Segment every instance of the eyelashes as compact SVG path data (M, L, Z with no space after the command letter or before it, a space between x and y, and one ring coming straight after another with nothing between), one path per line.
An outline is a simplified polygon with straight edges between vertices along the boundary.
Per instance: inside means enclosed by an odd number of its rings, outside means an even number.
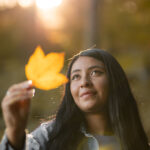
M94 70L90 72L88 76L93 77L97 77L103 74L105 72L98 70ZM79 80L81 77L81 75L79 74L74 74L71 78L71 80Z
M76 74L72 76L71 80L75 80L79 79L80 75L78 74Z
M104 72L97 70L93 70L95 71L92 71L90 75L93 76L98 76L104 73Z

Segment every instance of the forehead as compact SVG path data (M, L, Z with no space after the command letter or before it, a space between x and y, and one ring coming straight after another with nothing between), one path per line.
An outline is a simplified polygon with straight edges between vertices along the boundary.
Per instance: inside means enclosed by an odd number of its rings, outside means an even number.
M80 56L74 63L71 70L80 69L87 69L85 68L89 69L87 68L94 66L99 66L104 68L104 63L103 62L92 57L84 56Z

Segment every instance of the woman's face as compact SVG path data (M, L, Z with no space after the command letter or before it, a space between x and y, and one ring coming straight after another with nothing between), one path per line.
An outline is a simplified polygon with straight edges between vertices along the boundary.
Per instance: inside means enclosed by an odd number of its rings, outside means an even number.
M108 81L105 69L103 62L100 61L91 57L86 56L82 56L78 58L73 65L71 70L70 83L70 87L71 93L77 106L81 109L80 110L86 113L87 112L94 112L94 113L103 111L106 107L105 108L108 95Z

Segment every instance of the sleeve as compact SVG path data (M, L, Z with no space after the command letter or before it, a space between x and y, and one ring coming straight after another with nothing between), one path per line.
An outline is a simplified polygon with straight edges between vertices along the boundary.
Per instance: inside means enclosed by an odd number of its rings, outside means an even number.
M7 137L6 134L5 134L2 139L1 143L0 144L0 150L14 150L14 148L10 145Z
M49 133L52 129L53 122L49 122L51 123L44 123L39 126L41 127L39 127L31 133L30 134L26 134L25 142L24 147L20 150L46 150L47 143L49 140ZM13 148L9 142L8 138L7 137L5 133L3 137L3 138L0 144L0 150L17 150Z
M40 146L38 142L36 141L32 135L33 134L27 134L25 139L23 148L18 150L31 150L29 149L34 150L40 150ZM10 143L8 139L6 134L5 133L0 144L0 150L17 150L19 149L15 149Z

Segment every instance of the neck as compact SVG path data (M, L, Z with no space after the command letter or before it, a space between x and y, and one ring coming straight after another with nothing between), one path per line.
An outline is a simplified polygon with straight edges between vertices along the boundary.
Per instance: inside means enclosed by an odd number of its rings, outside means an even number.
M107 135L113 135L112 129L110 123L108 115L106 113L102 114L96 113L92 114L94 113L86 113L85 116L86 128L88 132L92 134Z

